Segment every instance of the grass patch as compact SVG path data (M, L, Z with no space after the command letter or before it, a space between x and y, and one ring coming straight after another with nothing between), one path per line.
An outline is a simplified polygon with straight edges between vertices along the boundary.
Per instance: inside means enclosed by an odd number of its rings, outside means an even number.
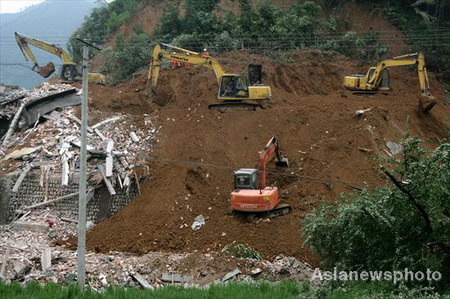
M325 284L318 286L312 286L307 282L299 283L292 281L285 281L277 283L262 282L254 283L235 283L215 285L205 289L193 288L187 288L171 286L154 290L142 290L138 288L124 288L112 287L101 293L95 292L89 289L82 293L75 285L64 287L54 284L48 284L44 286L34 283L22 288L18 283L7 285L0 282L0 298L31 298L35 299L60 298L126 298L211 298L278 298L282 299L297 298L332 298L337 299L346 298L450 298L450 292L439 294L430 288L408 288L384 282L354 282L346 284Z

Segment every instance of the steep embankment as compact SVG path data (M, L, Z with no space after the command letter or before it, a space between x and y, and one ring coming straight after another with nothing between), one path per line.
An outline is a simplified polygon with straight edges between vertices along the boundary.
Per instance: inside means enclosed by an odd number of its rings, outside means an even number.
M309 51L297 53L295 63L289 64L272 61L267 58L241 52L227 54L219 58L227 70L244 73L249 62L262 62L265 71L264 82L272 87L273 99L267 104L267 109L252 112L239 110L222 113L208 110L207 105L216 102L216 85L212 71L194 68L162 71L155 101L161 104L149 103L145 98L145 75L116 88L92 86L92 105L100 110L127 111L133 114L153 113L161 127L158 146L154 149L154 161L148 161L153 176L142 189L142 194L122 211L91 230L88 235L88 249L98 251L120 250L141 253L156 250L168 251L219 250L233 242L248 244L269 258L280 253L296 256L311 262L316 261L307 248L302 248L301 218L322 200L336 200L341 192L349 193L353 187L372 188L385 182L377 171L378 161L373 158L377 155L385 156L386 140L398 141L406 134L406 121L409 116L411 133L424 137L428 146L435 146L438 140L449 136L443 127L450 125L450 108L440 101L428 116L417 112L419 89L416 73L405 69L397 69L391 73L393 92L369 96L355 96L341 87L343 74L357 70L356 63L338 54ZM270 163L269 170L277 173L269 175L269 182L279 181L283 192L283 200L293 206L293 214L269 220L247 222L244 218L231 216L229 195L233 187L233 170L243 167L257 167L258 152L273 134L279 137L283 151L290 161L289 169L278 170ZM195 217L201 214L206 218L206 225L197 231L192 231L190 227ZM442 98L443 93L434 81L432 88L436 96ZM362 117L355 116L355 110L372 108Z

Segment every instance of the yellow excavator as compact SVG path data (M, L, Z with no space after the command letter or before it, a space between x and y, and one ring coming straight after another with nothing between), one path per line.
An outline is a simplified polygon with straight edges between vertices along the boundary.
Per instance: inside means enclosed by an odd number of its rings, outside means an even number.
M149 94L156 94L156 90L161 64L161 60L165 59L184 65L199 65L214 71L219 86L218 95L218 99L221 103L209 105L209 109L225 107L240 107L253 109L262 108L261 100L267 100L271 98L271 87L262 85L262 69L261 65L249 65L249 76L247 77L236 74L226 72L216 59L205 53L200 53L162 43L155 46L153 52L148 75L148 83L151 83Z
M48 78L55 70L55 65L51 62L44 66L39 66L38 62L29 45L39 48L58 57L62 60L63 64L61 72L61 81L69 83L81 81L82 77L80 67L75 64L70 58L67 52L59 46L52 44L15 32L15 39L24 56L27 61L31 60L34 64L32 70L36 72L45 78ZM99 73L89 73L88 80L91 83L102 84L106 84L106 79L104 75Z
M344 87L352 91L356 94L372 94L378 91L390 90L389 79L389 68L392 67L413 65L417 65L418 74L421 91L419 102L420 109L425 113L429 112L433 108L436 103L436 98L431 95L430 87L425 62L424 55L421 53L414 53L395 57L391 59L384 60L378 63L377 67L371 67L366 74L354 74L344 77Z

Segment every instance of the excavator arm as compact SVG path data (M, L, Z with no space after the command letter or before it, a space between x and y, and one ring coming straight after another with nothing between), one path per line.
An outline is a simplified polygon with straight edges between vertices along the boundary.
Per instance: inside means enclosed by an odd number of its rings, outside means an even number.
M268 161L271 157L275 151L276 157L276 166L287 167L288 165L288 159L283 157L280 148L278 140L276 136L273 136L266 145L263 150L259 151L260 158L259 161L259 188L263 190L266 186L266 166Z
M200 53L188 50L178 47L162 43L155 46L153 52L152 56L152 60L150 64L150 68L148 72L148 81L151 82L151 86L153 93L155 89L158 81L161 62L164 59L170 60L174 60L183 63L188 63L194 65L199 65L206 68L213 70L215 74L217 82L220 83L221 77L225 74L224 70L217 60L212 57L208 56L204 56ZM171 49L174 51L169 51L166 49Z
M424 93L430 93L429 88L428 76L425 65L424 55L421 53L415 53L394 57L393 59L385 60L381 61L376 67L374 71L369 71L367 78L367 84L369 88L377 88L381 81L382 77L381 75L384 70L393 67L413 65L417 65L418 70L418 74L421 91Z
M54 72L55 68L54 64L50 62L44 67L39 66L39 64L34 54L28 45L31 45L41 49L60 58L64 65L74 65L69 56L67 52L59 46L42 41L19 33L15 31L15 37L16 41L24 56L27 61L31 60L34 64L33 69L34 70L44 77L48 77Z
M431 93L425 61L423 53L414 53L395 57L392 59L384 60L378 63L377 67L371 67L365 76L359 74L346 76L344 80L344 86L349 89L354 91L356 93L372 93L384 89L389 89L389 84L385 78L385 74L388 76L387 69L393 67L413 65L417 65L418 76L421 93L419 104L421 110L426 113L430 111L436 103L436 99L431 94Z

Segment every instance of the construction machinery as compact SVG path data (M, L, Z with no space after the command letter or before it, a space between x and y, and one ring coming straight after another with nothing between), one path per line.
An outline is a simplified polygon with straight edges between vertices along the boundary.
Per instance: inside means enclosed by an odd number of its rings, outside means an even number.
M52 44L15 32L15 39L24 56L27 61L31 60L34 64L32 70L36 72L45 78L48 78L55 70L55 65L51 62L44 66L40 66L34 54L30 48L31 45L59 57L62 60L63 64L61 72L61 80L68 83L77 82L82 80L81 67L76 65L70 58L67 52L59 46ZM102 84L106 84L106 79L104 75L99 73L88 73L88 81L91 83Z
M239 75L232 73L226 73L223 68L216 59L207 54L199 53L171 45L161 43L155 46L153 52L148 75L148 83L151 83L149 94L156 94L156 90L162 59L169 60L173 62L178 62L183 65L198 65L214 71L219 86L218 93L218 99L221 103L209 105L209 108L232 107L242 107L255 109L259 107L262 109L261 100L267 100L271 98L271 88L261 84L262 76L262 69L261 65L249 65L249 77Z
M269 218L272 218L290 213L292 209L288 204L280 204L280 192L278 187L274 186L267 186L266 177L267 177L266 166L273 153L275 153L275 162L276 166L284 167L288 167L288 159L283 157L277 136L273 136L266 145L259 153L259 169L250 169L246 168L240 169L234 173L234 190L231 194L231 206L234 211L258 213Z
M378 63L377 67L370 67L366 74L354 74L344 77L344 86L355 93L358 94L376 93L378 91L390 90L389 73L389 68L393 67L402 66L417 65L421 94L419 101L419 105L422 111L426 113L430 111L436 103L436 98L431 95L431 94L425 62L424 55L421 53L414 53L395 57L391 59L384 60Z

